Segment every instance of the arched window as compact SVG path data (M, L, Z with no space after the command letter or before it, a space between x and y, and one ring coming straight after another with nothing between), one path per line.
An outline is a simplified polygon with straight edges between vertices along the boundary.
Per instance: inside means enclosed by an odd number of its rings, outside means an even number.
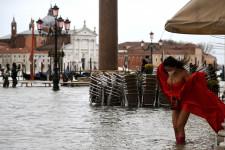
M139 61L139 57L137 57L137 63Z
M133 55L132 61L134 62L135 58Z

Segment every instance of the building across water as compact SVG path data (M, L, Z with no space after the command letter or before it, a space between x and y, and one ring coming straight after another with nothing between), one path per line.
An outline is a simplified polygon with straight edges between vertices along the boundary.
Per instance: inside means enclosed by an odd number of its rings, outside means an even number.
M201 48L193 44L174 44L170 45L169 43L164 43L161 47L156 43L152 43L155 48L157 48L157 50L153 49L153 63L154 67L158 67L164 59L168 57L168 56L172 56L179 60L183 60L185 53L186 55L187 52L190 57L190 63L195 64L198 66L206 62L206 64L213 64L213 66L215 66L217 61L216 57L213 56L209 54L205 54ZM151 57L151 53L150 49L148 50L142 50L144 49L148 49L146 45L143 49L141 46L140 42L125 42L118 45L118 66L125 69L125 68L131 70L139 70L141 69L142 61L145 57L147 54L150 58ZM147 46L151 43L146 43Z
M84 70L90 69L90 58L92 58L92 68L98 69L98 46L96 40L97 35L94 27L93 31L86 26L86 22L84 22L84 26L80 29L77 29L69 30L67 35L65 30L62 30L62 36L58 36L57 47L58 51L64 50L65 56L66 57L60 58L59 65L61 71L68 67L74 71L75 67ZM10 65L14 62L21 65L21 67L29 72L30 68L30 63L29 59L32 47L32 18L29 24L29 30L17 33L17 24L14 16L11 25L11 34L0 38L0 68L4 67L8 62ZM49 31L55 23L55 19L51 7L50 8L47 15L43 19L43 30L40 35L39 30L34 30L34 64L34 68L35 72L42 71L47 71L49 68L53 68L54 61L53 58L49 57L49 51L55 51L55 40L54 36L47 36Z

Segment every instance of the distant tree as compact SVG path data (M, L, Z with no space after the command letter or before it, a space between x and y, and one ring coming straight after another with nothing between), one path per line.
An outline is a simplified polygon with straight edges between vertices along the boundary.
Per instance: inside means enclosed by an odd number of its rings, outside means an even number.
M181 41L178 42L173 40L163 40L163 43L167 43L169 45L174 45L183 44L187 44L185 42Z
M213 45L211 44L204 43L200 43L196 45L201 48L203 52L203 53L208 54L212 51Z

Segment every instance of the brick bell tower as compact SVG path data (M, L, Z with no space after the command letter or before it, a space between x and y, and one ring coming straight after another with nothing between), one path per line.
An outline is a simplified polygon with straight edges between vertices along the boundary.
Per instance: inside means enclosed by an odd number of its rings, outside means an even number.
M13 20L11 24L11 37L14 37L17 33L17 25L15 21L15 17L13 17Z

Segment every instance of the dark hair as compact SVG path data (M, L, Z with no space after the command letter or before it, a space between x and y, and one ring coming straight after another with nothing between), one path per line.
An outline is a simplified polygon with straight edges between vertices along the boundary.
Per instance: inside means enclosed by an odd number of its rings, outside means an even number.
M170 56L165 59L163 63L164 66L174 67L182 69L184 69L184 65L186 65L188 63L189 59L188 60L187 55L185 55L183 60L179 61L174 58L175 57Z
M14 64L11 66L16 67L16 63L12 63Z
M148 54L147 56L146 54L145 58L149 58Z

